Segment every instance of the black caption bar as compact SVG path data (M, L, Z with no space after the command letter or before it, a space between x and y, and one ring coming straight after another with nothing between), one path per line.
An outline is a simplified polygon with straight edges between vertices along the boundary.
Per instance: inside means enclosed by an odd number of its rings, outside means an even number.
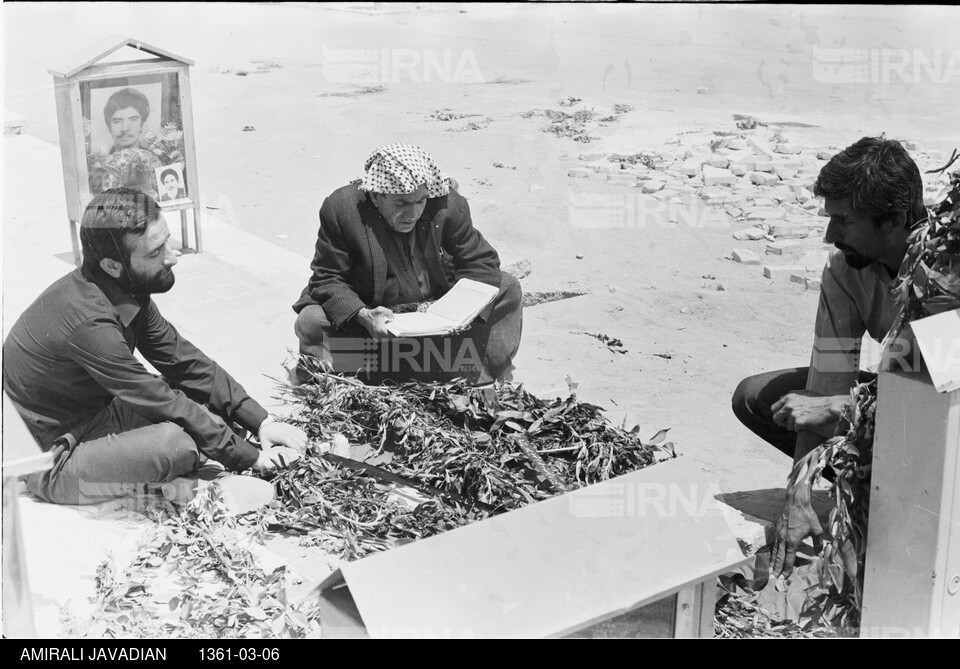
M19 663L80 662L97 662L176 663L190 661L202 664L222 662L278 662L284 659L291 660L296 651L289 647L291 640L244 640L240 639L218 640L129 640L95 639L65 640L6 640L2 656Z

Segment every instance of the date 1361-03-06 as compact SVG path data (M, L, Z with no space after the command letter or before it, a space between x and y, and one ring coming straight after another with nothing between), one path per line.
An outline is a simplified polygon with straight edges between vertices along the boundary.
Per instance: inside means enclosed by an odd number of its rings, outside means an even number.
M280 652L279 648L255 647L248 648L244 647L233 648L227 647L209 647L199 649L200 657L201 661L226 661L237 660L244 661L248 660L275 661L279 660Z

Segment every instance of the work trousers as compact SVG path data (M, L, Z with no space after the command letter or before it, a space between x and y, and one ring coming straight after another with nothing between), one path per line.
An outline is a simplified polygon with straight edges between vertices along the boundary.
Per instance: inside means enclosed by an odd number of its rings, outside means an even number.
M52 469L26 477L26 486L29 491L47 502L62 504L92 504L127 495L143 489L144 484L164 484L197 470L202 459L194 441L183 429L171 422L151 423L120 401L115 400L84 424L77 434L69 434L53 442L54 465Z
M732 398L733 412L744 425L760 437L788 456L794 457L797 440L797 433L773 422L773 413L770 408L785 395L790 393L805 390L809 367L799 367L768 372L748 377L739 384ZM860 383L865 383L877 377L874 373L861 371L858 379Z
M386 381L399 382L414 380L425 382L445 382L460 377L473 385L483 385L503 377L512 369L512 361L519 347L522 329L522 295L519 283L512 275L502 273L500 289L488 318L482 322L478 318L466 330L450 335L426 337L372 339L364 327L351 324L336 329L320 305L309 305L300 312L295 327L301 355L326 363L334 372L357 375L360 380L372 385L380 384ZM298 381L305 382L311 377L302 360L297 370Z

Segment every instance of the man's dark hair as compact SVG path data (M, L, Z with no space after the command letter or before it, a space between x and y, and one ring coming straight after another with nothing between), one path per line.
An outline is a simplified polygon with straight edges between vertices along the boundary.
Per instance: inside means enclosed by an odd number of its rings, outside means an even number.
M151 197L137 190L123 187L108 190L95 196L85 210L81 221L80 238L83 254L83 264L89 271L96 272L100 270L100 259L108 258L129 266L130 250L126 240L132 236L140 236L144 234L148 225L157 219L161 213L160 205Z
M901 214L906 214L906 226L911 229L928 215L923 205L923 187L921 175L916 164L899 141L886 139L884 136L863 138L834 156L821 170L815 183L813 192L817 196L833 199L849 197L852 208L870 215L876 224Z
M166 176L171 175L175 176L179 184L180 178L178 173L175 169L169 168L161 172L160 178L161 184L165 180Z
M148 100L146 96L138 90L131 88L124 88L117 91L110 96L104 108L104 121L109 128L113 115L118 111L130 107L136 109L140 115L142 121L146 121L150 112L150 108Z

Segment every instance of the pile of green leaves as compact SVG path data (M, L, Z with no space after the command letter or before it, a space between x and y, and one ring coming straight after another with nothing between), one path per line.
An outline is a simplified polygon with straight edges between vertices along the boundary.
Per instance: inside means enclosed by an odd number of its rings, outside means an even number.
M787 638L856 636L859 628L869 509L870 472L875 420L876 380L854 387L844 421L846 431L814 449L794 465L788 483L790 489L806 488L806 494L797 494L797 499L809 499L811 490L829 467L835 475L831 491L834 503L823 535L814 537L814 557L803 567L812 577L807 585L800 581L798 610L795 619L764 609L773 603L763 597L768 585L769 556L758 555L755 566L757 572L753 581L738 574L720 576L721 593L715 611L715 635L722 638L779 637Z
M121 575L111 561L104 561L97 570L95 608L90 620L81 626L77 620L72 621L76 634L90 638L303 638L320 636L319 610L315 602L297 606L287 602L285 589L287 577L285 566L267 574L259 567L255 558L242 544L233 518L228 515L221 489L214 482L200 491L195 499L177 511L168 505L158 510L157 527ZM174 578L178 594L160 608L151 589L160 575Z
M342 468L313 452L273 479L280 500L266 520L269 530L327 534L343 541L344 555L350 559L444 531L638 469L675 455L663 429L646 443L638 437L639 428L628 430L610 424L595 405L579 402L573 394L565 400L544 401L508 382L484 390L470 388L462 381L440 384L407 383L396 386L367 386L344 376L316 371L311 384L286 387L286 399L297 408L291 420L303 427L314 442L328 441L333 433L343 433L354 448L369 451L382 468L410 483L401 489L418 491L412 498L372 473Z
M870 478L875 421L877 386L876 380L856 385L852 390L845 418L846 432L819 446L795 465L789 485L796 485L797 473L805 468L813 468L815 482L829 465L835 476L831 491L834 503L825 533L820 565L820 583L826 592L806 602L804 615L818 624L844 629L858 629L860 620L869 510Z

